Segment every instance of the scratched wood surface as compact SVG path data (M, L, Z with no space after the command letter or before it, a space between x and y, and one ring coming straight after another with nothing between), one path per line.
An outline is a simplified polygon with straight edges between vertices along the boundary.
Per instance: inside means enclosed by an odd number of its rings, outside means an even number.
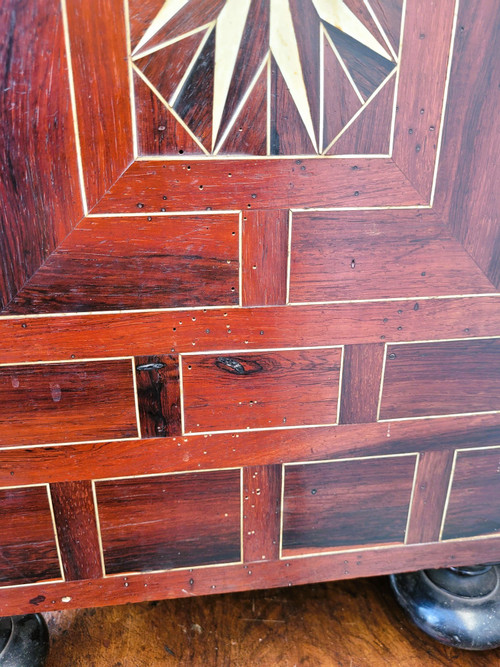
M7 38L0 49L4 77L2 179L0 363L0 493L12 503L0 555L15 564L4 567L0 614L78 607L281 586L499 559L496 468L500 434L499 371L500 310L495 157L494 4L485 2L371 0L267 2L120 0L37 2L23 15L9 1L1 15Z
M500 659L500 650L475 652L464 651L439 644L417 629L394 601L387 579L372 578L266 591L252 591L212 597L203 597L85 610L53 612L45 616L49 625L51 644L47 667L86 667L91 664L101 667L120 662L123 667L152 667L181 665L185 667L222 667L229 664L238 667L272 667L277 664L286 667L302 664L318 667L342 665L384 667L388 665L405 664L411 667L447 667L451 664L461 667L496 667Z
M0 396L2 407L0 418L0 445L7 446L92 440L96 438L124 438L137 436L132 368L129 360L112 361L10 366L0 367Z

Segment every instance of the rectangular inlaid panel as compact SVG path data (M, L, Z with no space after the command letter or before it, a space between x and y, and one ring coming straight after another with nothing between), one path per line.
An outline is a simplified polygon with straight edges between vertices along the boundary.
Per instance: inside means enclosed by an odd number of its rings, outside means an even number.
M250 353L240 352L223 352L211 355L186 355L182 361L185 431L192 432L323 424L334 424L337 420L337 410L342 349L338 348L255 351Z
M376 422L377 416L381 377L384 355L384 344L355 345L347 345L344 350L343 376L340 403L340 413L339 422L343 424Z
M66 581L101 578L102 571L99 542L92 485L90 481L51 483L50 490L61 555L62 564Z
M135 357L139 415L141 428L141 436L144 438L173 436L181 434L181 412L179 366L179 355L159 355L161 356Z
M20 488L11 488L0 490L0 585L10 585L25 584L41 580L62 579L58 557L56 541L46 485Z
M404 542L416 463L416 454L402 456L325 462L310 464L285 465L284 482L282 548L284 557L316 552L343 547Z
M442 533L442 539L455 539L492 534L500 532L500 447L488 450L468 451L457 451L456 461Z
M137 426L131 360L118 360L10 366L0 367L0 446L9 446L124 438L137 436Z
M500 410L500 338L487 340L457 341L422 343L407 345L389 345L387 349L385 372L380 414L380 419L392 419L439 415L493 411Z
M239 218L237 214L211 215L117 217L119 218L88 218L80 223L43 265L25 288L19 293L11 307L11 312L75 312L145 308L190 307L200 305L233 305L239 302ZM159 197L157 211L163 207L163 197Z
M282 465L276 464L268 466L251 466L243 468L243 557L245 562L268 560L277 560L279 556L279 541L281 514Z
M106 574L134 571L152 571L240 561L241 553L241 513L240 468L216 471L115 480L99 481L95 484Z
M491 292L491 284L455 239L451 238L433 214L416 210L384 210L382 211L304 212L293 214L290 265L290 290L289 299L292 303L321 301L420 296Z

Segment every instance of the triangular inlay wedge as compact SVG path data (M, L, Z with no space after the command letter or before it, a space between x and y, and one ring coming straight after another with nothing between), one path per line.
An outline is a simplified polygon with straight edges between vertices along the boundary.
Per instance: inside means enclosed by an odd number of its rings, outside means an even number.
M182 40L135 61L136 66L141 70L166 101L169 101L182 79L198 48L204 36L205 32L198 32Z
M138 75L134 73L134 81L138 148L140 155L191 155L199 155L204 153L200 146L155 94Z
M382 27L396 53L398 53L401 35L402 15L403 0L370 0L370 4Z
M363 0L344 0L345 5L349 8L384 48L390 53L387 43L380 31L374 19Z
M230 131L220 150L220 154L243 154L266 155L267 143L267 67L266 65L254 86L246 102L232 126Z
M194 134L210 152L212 148L212 121L214 74L215 33L213 29L203 49L174 104L174 109Z
M153 20L160 10L164 3L164 0L129 0L129 13L130 33L131 49L133 51Z
M394 104L395 81L394 75L366 105L359 115L333 145L328 154L346 155L361 154L385 155L389 153L390 145L390 137Z
M332 49L327 38L323 34L324 62L324 115L323 148L328 147L342 129L362 106L362 102L356 93L337 56Z
M241 101L248 90L269 50L269 0L252 0L245 27L240 45L233 76L229 90L220 126L219 137L223 135L234 115ZM255 26L259 26L259 30L255 31Z
M316 152L300 114L274 58L271 58L271 94L273 101L271 115L270 155L278 155L315 154Z
M381 56L348 35L342 32L333 26L325 24L326 29L339 53L362 96L366 99L374 92L392 70L395 66L395 63Z
M215 20L225 4L226 0L191 0L183 7L146 43L141 47L141 51L147 51L166 42L177 38L201 27Z

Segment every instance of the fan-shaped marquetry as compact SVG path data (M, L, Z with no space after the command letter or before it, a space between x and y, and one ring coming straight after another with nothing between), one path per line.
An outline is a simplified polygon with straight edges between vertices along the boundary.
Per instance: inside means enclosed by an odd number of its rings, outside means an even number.
M166 42L179 38L179 37L208 24L215 20L225 4L226 0L191 0L181 7L177 13L151 37L148 41L143 44L138 52L146 52L161 45Z
M398 53L400 43L403 8L403 0L370 0L370 4L376 15L385 33L396 53Z
M316 153L308 133L287 86L274 58L271 59L271 95L273 102L271 110L270 145L270 154L277 155L311 154Z
M326 35L323 34L324 62L324 104L323 147L328 147L355 114L362 107L362 102L345 72L337 56L332 49Z
M346 129L328 151L328 154L347 155L357 154L378 155L388 154L390 149L390 141L395 89L395 76L392 76L374 97L369 101L356 119Z
M384 48L388 49L388 45L386 40L380 31L364 0L344 0L345 4L355 15L371 33Z
M269 50L269 2L265 0L253 0L249 10L245 27L241 41L231 83L229 89L221 121L219 132L219 138L223 136L240 104L251 85L263 62L266 58ZM265 131L262 137L265 144ZM255 26L259 26L259 30L255 31Z
M165 0L129 0L129 13L131 49L134 49L158 12L164 4Z
M330 25L326 24L326 28L332 40L362 96L366 99L371 95L393 69L395 67L395 63L383 57L352 37Z
M174 109L196 136L209 151L212 147L212 121L215 51L215 33L213 29L200 55L174 104Z
M174 116L159 98L138 75L134 74L135 103L138 149L139 155L192 155L205 154L201 147L194 138L180 122Z
M181 41L152 53L135 61L135 65L139 68L165 100L169 101L181 82L204 36L205 32L198 32Z
M237 117L232 124L231 128L221 148L220 153L225 154L243 154L266 155L267 149L267 67L264 67L247 100Z
M301 0L290 0L290 6L294 24L295 32L302 70L305 85L316 138L319 134L320 112L320 58L321 40L320 19L313 3L305 3Z

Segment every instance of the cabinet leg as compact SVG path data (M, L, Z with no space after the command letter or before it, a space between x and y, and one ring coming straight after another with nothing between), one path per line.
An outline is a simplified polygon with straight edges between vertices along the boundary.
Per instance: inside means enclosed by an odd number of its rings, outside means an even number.
M22 615L0 618L0 667L43 667L48 652L49 638L47 626L43 617L39 614Z
M398 601L418 627L440 642L463 649L476 650L492 649L500 646L500 564L493 564L430 570L391 575L391 585Z

